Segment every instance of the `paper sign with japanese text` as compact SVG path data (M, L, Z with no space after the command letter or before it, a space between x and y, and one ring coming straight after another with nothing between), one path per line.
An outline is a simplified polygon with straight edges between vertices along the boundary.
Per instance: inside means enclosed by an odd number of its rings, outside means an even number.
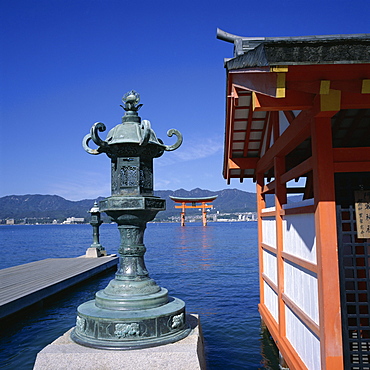
M370 190L363 191L355 191L355 208L356 214L357 236L359 238L370 238Z

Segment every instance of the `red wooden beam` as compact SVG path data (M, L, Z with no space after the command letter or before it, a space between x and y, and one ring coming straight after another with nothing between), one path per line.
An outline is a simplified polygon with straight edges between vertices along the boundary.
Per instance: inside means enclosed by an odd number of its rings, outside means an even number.
M370 79L370 64L339 64L303 65L289 66L289 73L287 73L287 88L292 81L302 81L300 82L328 80L332 81L339 80L347 80Z
M334 162L355 162L370 161L370 147L360 147L356 148L334 148L333 150L333 154Z
M285 173L286 174L281 175L281 181L285 183L293 179L298 178L303 175L312 170L312 157L311 157L306 160L302 162L298 165Z
M341 93L341 109L369 109L370 107L370 94L354 93L352 93L345 91Z
M243 89L250 91L252 91L273 97L278 97L278 73L272 72L261 72L253 73L247 72L241 73L229 71L229 77L231 75L232 83Z
M239 169L243 170L250 169L255 169L257 165L259 158L229 158L228 163L228 170L233 169Z
M312 112L309 110L300 113L293 122L282 134L279 138L274 144L264 155L260 160L257 165L257 171L263 173L272 167L274 157L278 155L285 155L287 154L306 139L310 134L310 122L314 119Z
M270 182L263 187L262 192L264 194L270 193L274 193L275 192L276 184L275 180L274 180Z
M286 92L286 97L282 98L275 98L268 96L260 94L254 93L252 94L253 104L254 110L259 111L280 111L299 110L303 110L312 108L313 104L314 95L306 93L288 90Z
M338 163L334 163L334 172L338 173L339 172L369 172L370 170L370 162L336 162Z
M296 117L294 113L291 111L284 111L284 114L287 119L290 125L293 122Z
M318 80L301 81L303 80L297 81L296 80L287 82L287 89L292 90L304 92L314 94L318 94L322 93L322 81L327 81L330 89L350 92L351 93L361 93L362 91L363 79L347 80L336 80L316 79Z

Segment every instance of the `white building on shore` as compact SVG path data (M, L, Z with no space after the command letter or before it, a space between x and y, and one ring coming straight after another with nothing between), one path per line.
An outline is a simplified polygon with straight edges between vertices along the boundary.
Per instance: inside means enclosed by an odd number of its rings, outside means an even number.
M84 223L85 221L85 219L83 218L74 217L71 217L67 218L64 222L63 220L63 224L75 224Z

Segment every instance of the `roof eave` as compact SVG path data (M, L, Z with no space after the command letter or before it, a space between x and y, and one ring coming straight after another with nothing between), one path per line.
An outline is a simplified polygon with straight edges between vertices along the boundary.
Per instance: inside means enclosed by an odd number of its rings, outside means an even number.
M261 67L281 65L305 65L328 64L357 64L370 63L370 38L355 38L351 39L316 40L304 41L278 41L262 43L255 48L225 62L225 66L228 70L232 70L246 68Z

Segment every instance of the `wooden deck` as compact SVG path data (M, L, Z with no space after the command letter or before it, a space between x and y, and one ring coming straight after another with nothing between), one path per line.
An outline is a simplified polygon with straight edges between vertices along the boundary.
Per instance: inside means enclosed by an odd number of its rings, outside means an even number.
M105 257L93 258L85 258L84 256L76 258L52 258L29 263L0 270L0 319L5 317L31 305L37 303L50 296L85 280L101 272L116 267L119 258L114 255Z

